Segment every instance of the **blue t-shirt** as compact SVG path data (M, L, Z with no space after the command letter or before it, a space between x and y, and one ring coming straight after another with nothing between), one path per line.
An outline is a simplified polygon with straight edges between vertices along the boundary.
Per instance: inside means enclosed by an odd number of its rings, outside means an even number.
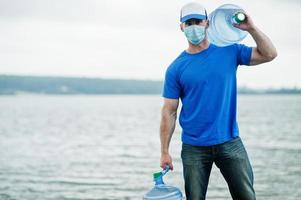
M224 143L238 136L239 132L236 117L237 96L236 71L238 65L249 65L251 57L252 48L241 44L235 44L224 47L220 47L210 44L208 48L198 53L190 54L185 51L178 56L167 69L165 77L163 92L163 97L171 99L176 99L180 98L182 102L182 106L179 119L180 124L182 128L182 143L198 146L207 146Z

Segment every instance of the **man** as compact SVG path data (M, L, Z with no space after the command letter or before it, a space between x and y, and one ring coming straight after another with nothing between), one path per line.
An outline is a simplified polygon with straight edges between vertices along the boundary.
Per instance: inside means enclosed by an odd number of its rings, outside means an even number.
M236 200L256 200L253 184L253 174L247 153L240 138L236 117L236 99L237 95L236 72L238 65L256 65L273 60L277 55L276 50L269 38L255 26L250 16L246 14L247 18L245 22L234 26L242 30L248 31L255 41L257 46L252 48L241 44L235 44L224 47L219 47L209 43L207 39L207 30L209 23L205 8L197 3L190 3L181 8L181 22L180 27L188 41L188 48L177 57L167 69L164 84L163 94L164 100L160 129L161 149L160 167L165 168L168 164L173 170L172 159L169 153L169 144L175 128L179 98L182 102L182 106L179 121L182 128L182 149L181 154L185 184L185 191L187 200L196 200L205 199L209 177L213 162L219 168L228 185L232 198Z

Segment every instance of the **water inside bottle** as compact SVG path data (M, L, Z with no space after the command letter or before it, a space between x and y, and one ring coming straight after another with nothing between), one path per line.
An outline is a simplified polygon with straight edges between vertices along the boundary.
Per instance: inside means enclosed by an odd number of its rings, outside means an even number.
M182 195L178 188L172 186L168 186L168 185L163 184L161 185L157 185L151 190L143 197L143 200L151 200L149 199L156 200L182 200Z
M143 200L182 200L182 195L181 191L177 188L172 186L166 185L163 181L163 176L169 171L170 167L168 165L165 170L153 174L155 185L152 189L143 196Z
M247 32L239 29L233 26L234 23L236 23L233 18L234 15L238 12L242 12L242 9L237 8L239 7L233 7L236 5L233 5L229 6L222 6L214 11L209 15L209 19L208 38L210 42L219 46L226 46L235 43L239 42L247 36Z

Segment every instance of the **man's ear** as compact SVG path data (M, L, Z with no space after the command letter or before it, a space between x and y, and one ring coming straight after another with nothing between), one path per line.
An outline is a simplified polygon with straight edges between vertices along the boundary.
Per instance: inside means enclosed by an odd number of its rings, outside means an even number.
M181 31L184 32L184 23L181 23L180 26Z
M210 23L209 24L209 20L206 20L206 28L208 28Z

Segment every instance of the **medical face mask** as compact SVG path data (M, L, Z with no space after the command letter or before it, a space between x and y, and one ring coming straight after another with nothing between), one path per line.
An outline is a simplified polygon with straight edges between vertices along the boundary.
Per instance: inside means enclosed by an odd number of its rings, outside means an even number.
M197 45L199 44L204 40L205 36L205 26L197 25L191 25L186 27L185 26L184 31L185 35L189 42L190 41L192 44Z

